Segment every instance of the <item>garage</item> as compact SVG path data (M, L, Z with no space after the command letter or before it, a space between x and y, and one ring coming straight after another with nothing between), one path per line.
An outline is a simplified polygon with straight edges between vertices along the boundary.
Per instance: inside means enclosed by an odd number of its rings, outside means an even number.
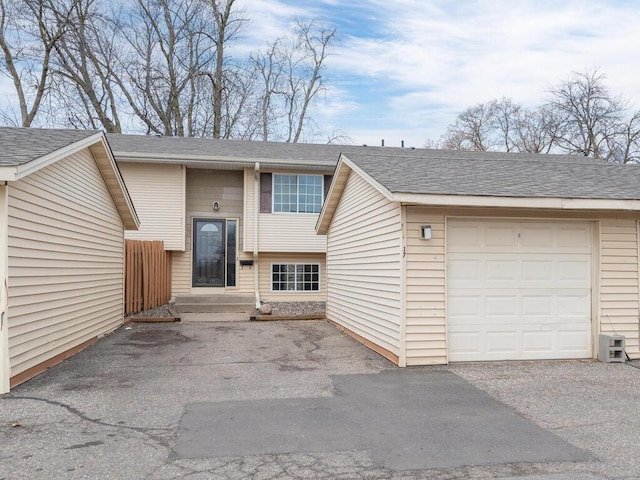
M565 359L595 359L602 334L624 336L625 358L640 359L640 190L640 168L572 156L446 151L377 152L370 150L341 156L317 226L318 233L327 235L327 318L372 349L401 366L434 365L458 362Z
M481 219L447 219L447 333L449 361L477 361L592 358L592 307L593 223L583 221L528 221Z

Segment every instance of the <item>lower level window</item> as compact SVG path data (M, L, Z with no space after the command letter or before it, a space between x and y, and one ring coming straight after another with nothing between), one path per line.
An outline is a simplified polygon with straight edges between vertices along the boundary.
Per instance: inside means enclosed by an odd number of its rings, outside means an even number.
M272 264L271 268L272 280L272 291L319 291L319 264Z

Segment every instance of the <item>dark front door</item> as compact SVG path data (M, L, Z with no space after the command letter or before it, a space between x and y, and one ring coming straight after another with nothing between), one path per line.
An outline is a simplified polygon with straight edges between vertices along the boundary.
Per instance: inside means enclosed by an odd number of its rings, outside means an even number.
M194 240L193 253L193 286L212 287L225 287L225 277L226 257L225 253L226 243L225 220L215 220L195 219L193 236Z

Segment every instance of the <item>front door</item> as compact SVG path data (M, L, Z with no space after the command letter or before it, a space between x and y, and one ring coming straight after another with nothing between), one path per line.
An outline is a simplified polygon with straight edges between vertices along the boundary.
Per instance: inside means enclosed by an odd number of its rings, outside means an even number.
M193 219L193 264L192 287L236 287L237 233L238 219Z
M225 220L217 219L194 219L194 232L193 236L194 240L193 257L193 287L225 287L226 244L225 225Z

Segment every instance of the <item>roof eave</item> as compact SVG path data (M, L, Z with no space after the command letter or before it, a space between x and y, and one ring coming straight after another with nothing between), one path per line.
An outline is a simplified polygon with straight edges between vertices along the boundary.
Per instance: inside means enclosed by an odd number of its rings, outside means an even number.
M14 181L16 180L17 172L17 166L12 165L10 166L0 166L0 181L6 182L9 181Z
M100 140L89 146L91 152L101 173L118 211L123 221L125 230L138 230L140 227L140 222L132 200L109 145L104 134L100 133Z
M465 195L421 194L395 192L391 195L393 200L404 204L447 207L476 207L499 208L516 208L562 210L594 210L617 211L640 211L640 199L608 199L586 198L542 197L517 197L495 196Z
M335 168L336 161L313 161L309 160L301 161L293 159L279 159L256 157L245 157L247 158L224 156L208 156L173 154L158 154L134 152L115 151L114 156L119 161L126 162L149 163L178 164L200 164L208 166L219 166L227 169L230 167L236 167L241 170L246 167L252 167L257 161L263 166L274 168L288 167L323 170L331 170Z
M342 152L339 158L328 194L323 205L320 215L316 224L316 233L323 235L327 234L331 221L338 205L351 172L355 172L389 200L393 201L392 194L387 189L354 163Z

